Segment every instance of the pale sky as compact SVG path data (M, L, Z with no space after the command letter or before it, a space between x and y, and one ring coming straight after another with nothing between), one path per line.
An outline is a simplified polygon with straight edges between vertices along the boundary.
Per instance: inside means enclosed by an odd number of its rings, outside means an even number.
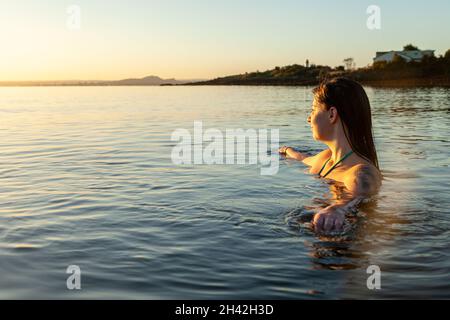
M313 63L333 66L341 65L344 58L353 57L358 67L371 63L376 51L399 50L406 44L412 43L423 49L435 49L438 56L450 48L450 0L411 1L401 0L348 0L344 1L298 0L160 0L0 0L0 81L37 80L104 80L155 75L165 78L189 79L198 78L209 78L267 69L292 64L304 64L307 58ZM381 9L381 30L369 30L365 24L369 16L366 12L368 5L378 5ZM70 16L66 9L71 5L77 5L81 10L80 30L71 30L66 26Z

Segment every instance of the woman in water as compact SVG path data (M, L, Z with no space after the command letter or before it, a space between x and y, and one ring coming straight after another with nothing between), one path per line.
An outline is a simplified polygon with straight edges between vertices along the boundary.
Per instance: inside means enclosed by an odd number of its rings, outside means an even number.
M312 129L313 138L326 144L328 148L314 156L309 156L299 152L288 146L281 147L279 152L289 158L301 161L310 167L310 173L341 183L346 187L350 196L327 207L315 214L313 224L317 232L341 231L343 226L346 213L353 209L364 199L376 194L381 184L382 177L379 168L377 155L373 139L372 130L371 110L369 100L362 86L357 82L344 78L338 78L326 81L313 90L314 98L311 114L308 119Z

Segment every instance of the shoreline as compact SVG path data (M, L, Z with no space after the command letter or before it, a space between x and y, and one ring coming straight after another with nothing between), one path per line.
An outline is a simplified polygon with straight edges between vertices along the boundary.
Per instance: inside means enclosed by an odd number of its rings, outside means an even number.
M244 86L279 87L308 87L320 85L320 80L314 81L285 81L287 82L281 81L235 81L225 82L212 80L208 81L194 83L149 85L143 84L104 84L94 83L90 84L82 83L48 83L37 83L21 84L17 83L5 84L0 83L0 88L14 87L18 88L19 87L160 87L197 86ZM450 78L412 78L410 79L400 79L396 80L392 79L380 80L363 80L353 79L365 86L387 88L421 88L425 87L430 88L435 87L450 88Z
M435 87L450 88L450 78L443 77L423 78L392 79L374 80L369 80L357 79L359 78L346 75L342 75L354 80L365 86L388 88L412 88ZM274 86L305 87L318 86L322 80L308 81L253 81L220 81L213 80L205 82L182 84L180 85L203 86Z

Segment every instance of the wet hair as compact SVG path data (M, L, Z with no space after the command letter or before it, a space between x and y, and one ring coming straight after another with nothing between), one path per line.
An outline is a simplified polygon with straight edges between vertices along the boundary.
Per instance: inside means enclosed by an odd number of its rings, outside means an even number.
M370 102L364 89L358 82L345 78L335 78L326 80L312 91L317 102L324 105L328 111L331 107L335 107L343 125L343 130L352 149L355 153L369 161L379 169L378 159L373 138L371 112Z

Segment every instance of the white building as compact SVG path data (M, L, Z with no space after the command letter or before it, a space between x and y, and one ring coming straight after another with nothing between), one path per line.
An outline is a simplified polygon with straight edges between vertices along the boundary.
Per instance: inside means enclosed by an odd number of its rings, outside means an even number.
M391 62L393 61L395 56L398 56L402 58L407 62L412 62L410 61L418 62L422 61L422 59L426 56L434 57L434 54L435 50L410 50L404 51L406 50L402 51L396 51L382 52L378 52L377 51L376 56L373 60L375 61L373 62L381 62L379 61Z

